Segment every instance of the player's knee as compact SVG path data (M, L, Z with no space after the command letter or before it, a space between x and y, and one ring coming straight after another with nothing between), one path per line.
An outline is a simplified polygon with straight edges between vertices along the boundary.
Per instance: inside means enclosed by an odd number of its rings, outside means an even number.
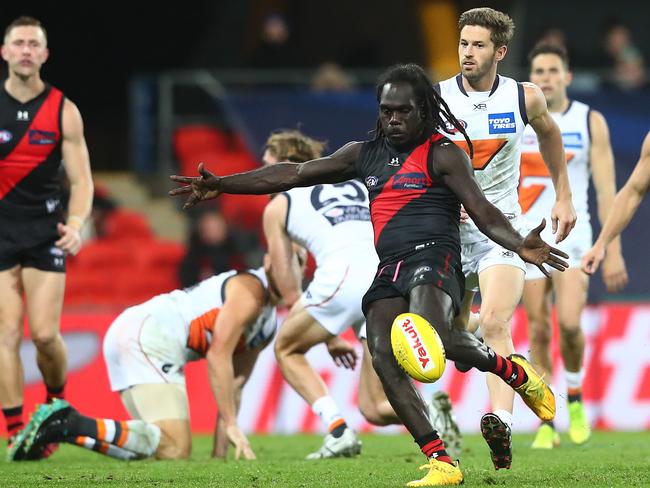
M190 458L191 452L191 441L182 438L166 441L168 442L161 442L156 451L155 455L157 459L166 460L177 460Z
M23 336L23 332L22 327L0 327L0 347L11 350L17 350L20 346Z
M511 321L509 317L495 311L481 311L480 320L480 326L483 337L487 339L491 338L504 339L510 338L511 334Z
M56 331L34 331L31 336L33 342L36 348L40 351L49 350L57 346L60 340L62 340L60 334Z
M552 333L551 328L545 325L547 324L535 323L529 320L529 334L531 343L537 345L546 347L550 344L552 337Z
M581 339L583 334L581 329L579 325L569 325L565 323L560 323L560 330L561 336L563 341L571 343L577 342Z

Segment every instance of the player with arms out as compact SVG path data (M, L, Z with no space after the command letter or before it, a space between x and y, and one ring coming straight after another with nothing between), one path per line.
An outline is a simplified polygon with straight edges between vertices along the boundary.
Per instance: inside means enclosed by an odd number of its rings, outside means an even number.
M275 344L276 359L286 380L312 408L329 432L319 450L309 455L307 460L354 455L360 452L361 444L353 430L348 427L335 400L330 396L326 384L305 358L305 353L317 344L325 343L337 363L353 370L357 360L356 350L338 336L351 326L362 344L363 352L358 397L359 409L366 420L375 425L387 425L400 422L386 398L380 381L373 368L367 344L365 320L361 307L362 297L373 281L378 262L374 248L367 189L359 181L350 180L342 183L317 185L305 188L294 188L275 196L265 209L263 223L274 275L284 301L292 309L280 328ZM267 141L263 158L265 165L285 161L297 163L320 158L324 145L295 130L273 132ZM314 277L307 290L302 292L301 283L291 271L294 243L304 246L314 256L317 266Z
M582 262L582 270L589 274L596 272L601 263L606 257L606 250L609 251L609 245L623 230L631 220L650 187L650 131L646 136L642 144L640 157L633 171L628 180L615 197L612 206L598 238L591 249L584 256Z
M468 152L467 135L475 148L471 159L475 177L488 200L505 214L515 229L524 229L524 222L518 201L518 193L521 137L525 126L530 124L539 138L540 150L556 191L556 200L550 215L555 242L562 242L577 220L572 202L560 130L549 113L541 89L531 84L521 84L512 79L497 74L498 63L505 58L508 43L514 33L514 23L506 14L489 8L476 8L463 13L459 20L459 44L458 49L461 73L434 86L461 124L460 130L447 124L450 139ZM458 326L468 328L474 294L480 290L481 300L479 326L485 343L497 353L506 356L514 352L511 331L511 319L522 296L526 266L520 256L496 242L483 232L471 218L461 223L462 265L466 279L462 310L457 321ZM487 375L492 411L481 417L480 430L490 449L491 458L496 469L510 468L512 460L511 435L514 394L510 387L494 375Z
M580 269L580 261L591 245L592 231L588 206L588 192L590 172L595 186L600 220L604 222L611 209L616 191L614 162L607 124L602 114L582 103L568 98L567 89L571 81L568 56L565 48L542 44L535 47L529 54L531 81L540 87L546 99L549 111L561 130L572 188L573 203L577 213L577 223L571 234L557 246L569 255L569 268L563 273L553 273L550 280L531 265L527 267L523 301L528 318L531 361L546 378L553 378L553 371L550 348L552 333L551 302L554 291L560 335L560 345L568 391L569 437L576 445L588 441L591 432L581 396L585 340L581 327L581 316L587 300L588 278ZM535 133L530 127L526 127L523 137L521 163L521 181L519 192L523 215L532 223L550 215L555 198L548 171L542 160ZM616 239L609 246L602 277L610 293L619 291L628 280L621 249L620 239ZM532 444L533 448L550 449L559 444L559 436L551 420L541 425ZM551 239L552 235L546 231L541 234L546 239Z
M399 314L408 312L422 316L435 328L443 343L448 358L464 362L480 370L496 374L515 389L540 418L554 418L555 404L552 392L526 360L520 356L502 357L469 333L453 326L453 319L459 310L463 286L463 277L460 266L459 212L461 203L488 236L536 265L548 264L558 269L564 269L563 253L550 247L539 238L543 223L525 238L516 232L500 211L486 200L472 175L472 169L465 153L438 132L444 123L443 117L460 126L434 91L433 85L420 66L410 64L391 67L378 79L377 92L379 113L375 140L363 142L350 142L329 156L302 163L280 163L244 173L223 177L214 176L199 165L200 177L171 176L173 180L187 185L171 191L170 195L189 195L184 207L190 207L199 201L216 197L221 193L263 194L326 183L341 183L356 177L364 181L369 191L375 246L380 262L377 274L361 305L367 320L368 344L374 368L380 379L389 402L429 461L422 469L429 470L421 480L410 482L408 486L432 486L463 483L462 473L446 452L444 443L432 426L424 402L410 379L398 365L392 353L390 334L392 323Z
M186 362L206 358L211 389L218 406L218 414L213 450L213 457L226 458L229 443L235 446L235 458L256 459L246 435L238 428L237 419L241 392L252 371L259 353L269 343L276 330L276 304L280 298L269 272L270 261L267 254L264 267L243 272L229 271L209 278L190 288L159 295L142 304L127 309L115 319L104 337L104 354L112 390L119 392L124 406L134 420L122 421L84 417L62 399L40 406L25 429L19 433L16 449L8 454L14 460L38 458L43 446L51 442L68 442L121 459L137 459L154 455L160 459L181 459L189 457L191 450L191 432L184 369ZM301 270L297 267L292 270L299 277Z
M58 90L41 79L40 70L49 57L46 31L38 20L30 17L19 17L6 28L1 52L8 69L8 77L0 90L0 298L0 401L10 440L23 426L23 370L19 354L23 333L23 297L24 293L30 334L37 351L37 363L47 390L46 400L64 396L67 366L66 348L59 331L65 284L65 256L78 254L81 246L80 230L91 211L93 188L88 151L84 137L82 119L77 107ZM59 176L61 161L70 184L70 194L65 220Z

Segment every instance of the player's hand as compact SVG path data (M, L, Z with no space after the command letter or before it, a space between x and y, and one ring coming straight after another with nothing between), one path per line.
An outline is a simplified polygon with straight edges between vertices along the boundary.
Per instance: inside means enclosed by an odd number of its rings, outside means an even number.
M469 216L465 209L463 205L461 203L460 210L460 224L464 224L468 222L469 220Z
M242 457L246 460L255 460L256 456L251 447L247 438L237 425L231 425L226 428L226 432L228 439L235 449L235 459L238 460Z
M187 183L187 185L169 191L170 196L184 195L188 193L188 197L183 205L183 209L187 209L195 205L197 202L216 198L220 193L217 189L218 183L220 178L205 169L203 163L199 163L198 170L200 176L196 177L190 177L174 175L170 176L170 180L180 183Z
M545 219L542 219L541 223L526 236L521 247L518 251L519 256L526 262L536 265L542 272L545 276L550 277L549 272L542 266L545 264L554 268L559 271L563 271L568 267L568 263L560 258L569 259L568 255L559 249L551 247L547 243L543 241L540 235L546 224Z
M353 370L356 366L358 359L358 355L352 344L338 336L335 336L327 342L327 348L335 363L338 367L342 367Z
M73 226L68 225L61 223L57 223L57 231L60 237L55 243L55 246L60 249L66 254L71 255L76 255L81 248L82 242L80 231Z
M615 293L622 290L628 282L628 275L623 257L620 252L616 252L612 253L607 253L602 263L602 272L603 280L609 293Z
M566 199L562 200L557 200L551 212L552 226L552 231L556 236L556 244L564 240L568 235L575 225L577 216L571 199Z
M591 275L596 272L605 257L605 248L596 242L592 248L583 256L581 264L581 269L586 273Z

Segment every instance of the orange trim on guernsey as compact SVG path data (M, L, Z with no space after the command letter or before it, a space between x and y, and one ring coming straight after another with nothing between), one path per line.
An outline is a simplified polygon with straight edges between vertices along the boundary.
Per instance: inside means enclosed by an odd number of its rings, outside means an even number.
M474 152L472 160L472 165L475 170L484 170L500 150L507 144L508 140L501 138L491 139L472 140L473 150ZM464 140L452 141L469 155L469 144Z
M103 420L101 419L96 419L97 429L98 433L98 437L96 437L100 440L105 440L106 436L106 428Z
M220 308L213 308L191 321L189 328L189 332L187 342L187 347L195 351L203 356L206 354L209 347L206 331L213 332L215 321L220 311Z
M550 178L550 174L541 154L536 152L522 152L521 157L519 195L519 201L523 214L527 213L548 186L548 184L537 183L523 186L524 178L532 177ZM574 154L566 152L567 164L574 158Z

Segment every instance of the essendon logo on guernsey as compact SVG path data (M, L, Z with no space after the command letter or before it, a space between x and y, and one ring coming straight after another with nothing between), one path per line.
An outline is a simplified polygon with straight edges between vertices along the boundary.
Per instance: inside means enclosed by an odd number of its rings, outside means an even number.
M423 371L428 371L434 366L430 355L425 347L417 330L413 326L410 319L406 318L400 325L403 332L411 348L414 352L418 360Z

